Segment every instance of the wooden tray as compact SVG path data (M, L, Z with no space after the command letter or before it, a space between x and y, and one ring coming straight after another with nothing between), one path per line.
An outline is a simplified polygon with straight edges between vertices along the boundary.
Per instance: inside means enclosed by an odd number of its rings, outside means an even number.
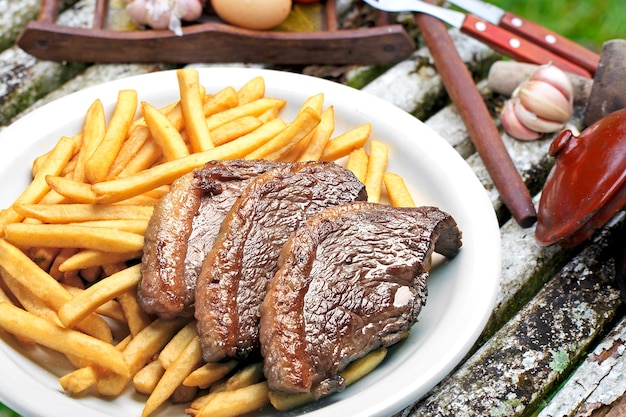
M338 29L336 0L327 0L323 6L324 30L307 32L259 31L238 28L216 20L185 25L181 37L168 30L139 30L121 31L104 28L108 7L108 0L97 0L93 28L79 28L60 25L56 23L60 0L43 0L41 12L38 19L28 23L18 38L17 44L28 53L40 59L58 61L101 62L157 62L164 63L239 62L283 64L384 64L397 62L407 57L415 48L415 44L400 24L389 24L385 14L381 12L376 27L353 29Z

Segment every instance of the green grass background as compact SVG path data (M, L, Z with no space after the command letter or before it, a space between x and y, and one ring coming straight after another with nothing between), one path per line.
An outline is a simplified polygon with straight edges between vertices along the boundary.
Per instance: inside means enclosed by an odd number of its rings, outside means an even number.
M598 52L601 50L602 43L611 39L626 39L626 0L490 0L491 3L552 30Z

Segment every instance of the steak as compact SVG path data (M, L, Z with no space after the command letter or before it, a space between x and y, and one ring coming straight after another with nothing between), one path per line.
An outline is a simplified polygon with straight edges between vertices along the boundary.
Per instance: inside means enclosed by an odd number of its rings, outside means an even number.
M325 208L366 199L365 187L351 172L332 162L302 162L276 168L254 178L234 204L228 214L212 249L206 257L197 280L195 313L205 361L215 361L228 357L244 357L259 349L258 333L259 308L264 296L267 283L277 270L277 259L283 245L290 235L309 217Z
M461 233L450 215L434 207L398 208L372 203L359 202L328 209L311 218L293 234L285 244L279 257L279 269L270 282L260 310L260 341L265 374L271 389L292 393L309 392L317 398L343 388L344 380L337 374L354 360L381 346L389 346L405 338L425 303L431 254L435 251L449 258L456 256L461 246Z
M265 161L230 160L232 161L213 161L200 168L182 176L173 183L169 192L164 196L156 207L145 234L145 244L142 262L142 279L138 289L138 300L142 309L149 313L166 318L181 316L193 316L196 280L205 256L211 248L224 218L249 181L258 175L270 169L280 166L280 163Z

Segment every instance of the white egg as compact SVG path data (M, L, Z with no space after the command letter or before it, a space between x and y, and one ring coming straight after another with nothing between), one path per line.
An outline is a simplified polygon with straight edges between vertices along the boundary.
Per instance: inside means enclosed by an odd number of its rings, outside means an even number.
M260 30L269 29L276 26L285 20L291 11L292 0L211 0L212 7L217 15L226 22L239 27L250 29Z

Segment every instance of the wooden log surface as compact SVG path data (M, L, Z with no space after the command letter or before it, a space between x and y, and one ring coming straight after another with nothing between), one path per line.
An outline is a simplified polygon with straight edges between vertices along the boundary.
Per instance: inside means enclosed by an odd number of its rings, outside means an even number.
M613 415L618 416L626 415L626 320L624 316L602 342L598 345L544 409L539 413L537 417L593 417L608 416L613 409Z

